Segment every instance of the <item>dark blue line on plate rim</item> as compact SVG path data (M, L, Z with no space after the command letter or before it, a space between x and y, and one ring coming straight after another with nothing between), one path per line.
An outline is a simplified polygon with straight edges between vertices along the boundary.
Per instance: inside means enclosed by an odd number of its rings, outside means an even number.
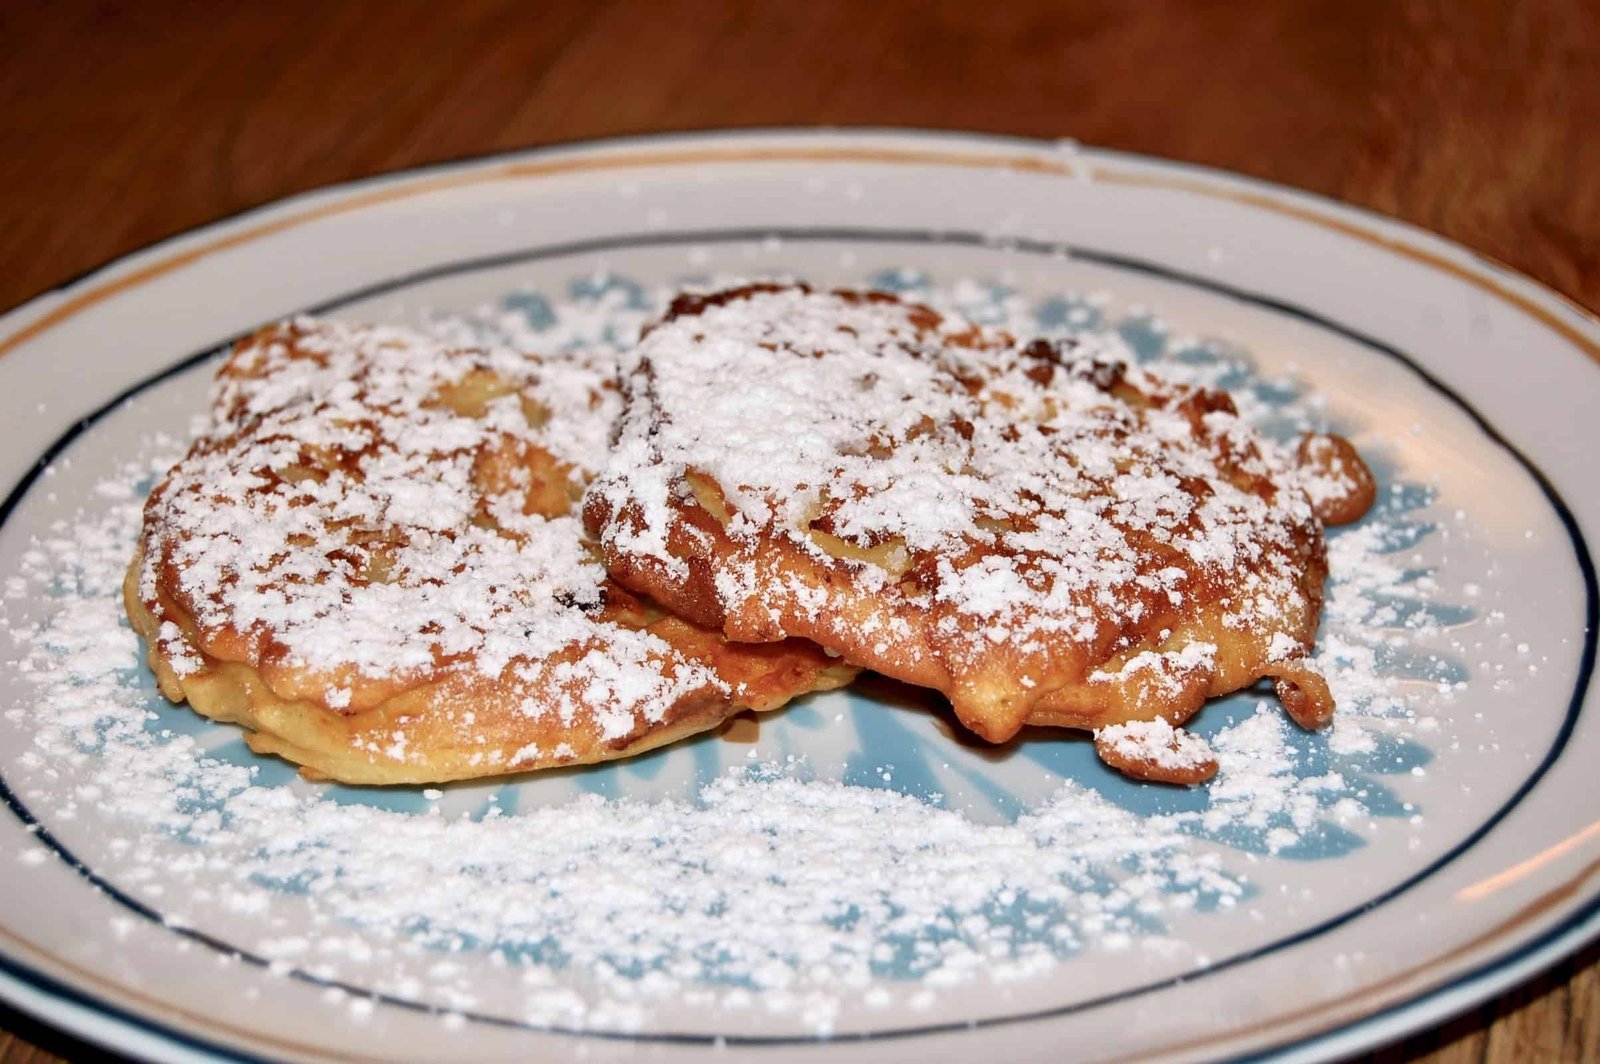
M777 1046L908 1038L1059 1018L1206 978L1321 936L1394 900L1466 853L1518 806L1561 756L1577 723L1595 666L1600 597L1594 562L1576 518L1545 474L1449 385L1393 346L1299 306L1142 259L1055 242L1026 239L999 239L975 232L907 229L745 227L737 229L623 234L453 262L362 287L304 309L303 313L320 313L442 277L577 255L654 247L762 241L953 245L1063 258L1157 277L1277 312L1327 330L1403 364L1425 383L1460 408L1490 440L1514 458L1538 485L1569 536L1585 589L1585 632L1576 681L1564 720L1548 752L1510 798L1477 829L1425 868L1359 906L1288 937L1233 956L1198 971L1055 1008L975 1020L835 1035L830 1037L673 1034L643 1035L538 1025L498 1016L461 1011L463 1018L491 1025L573 1037L690 1045ZM269 961L194 929L168 926L163 916L102 878L62 844L32 813L0 775L0 799L36 837L90 884L128 910L179 935L264 969ZM135 384L72 425L46 449L0 505L0 525L4 525L45 469L93 425L139 394L224 352L232 340L193 354ZM1470 983L1542 949L1600 912L1600 898L1593 899L1558 925L1520 947L1450 981L1345 1025L1269 1047L1250 1059L1278 1053L1387 1016ZM190 1047L249 1061L266 1059L170 1027L101 1000L2 955L0 969L39 989ZM289 977L322 988L336 987L356 996L416 1012L441 1014L454 1011L295 971Z

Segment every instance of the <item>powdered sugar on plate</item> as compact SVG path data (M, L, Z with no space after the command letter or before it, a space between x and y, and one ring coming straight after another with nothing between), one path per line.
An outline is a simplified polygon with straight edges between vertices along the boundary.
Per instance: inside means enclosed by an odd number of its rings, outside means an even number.
M756 760L698 775L689 792L663 799L585 797L525 810L438 793L407 813L284 779L278 765L213 749L226 728L199 724L155 698L116 593L137 535L143 493L182 448L166 442L84 499L81 518L41 533L5 584L0 613L11 639L4 666L26 676L32 700L6 712L32 731L32 746L8 755L5 776L47 825L95 812L115 835L98 874L189 927L229 926L236 946L288 971L463 1013L485 1006L482 964L514 974L514 1020L572 1028L648 1030L670 1002L783 1015L805 1030L827 1034L847 1004L920 1000L972 982L1032 979L1083 957L1136 946L1189 971L1208 962L1182 928L1246 901L1254 889L1243 853L1289 853L1331 815L1348 821L1368 814L1356 782L1333 769L1310 772L1296 745L1311 742L1353 757L1381 747L1411 713L1391 670L1397 639L1439 629L1427 583L1393 554L1417 499L1391 494L1367 523L1329 538L1333 575L1319 657L1342 707L1331 737L1303 736L1274 712L1241 712L1206 736L1222 767L1199 809L1153 814L1130 811L1085 780L1065 779L1010 819L979 816L949 794L847 782L835 767L797 759ZM537 350L625 343L663 295L603 277L570 303L515 296L494 310L438 324L437 331L498 337ZM1232 386L1243 415L1259 424L1315 417L1309 403L1269 400L1227 379L1238 368L1223 360L1174 364L1198 383ZM1084 312L1073 328L1096 328L1136 359L1144 332ZM1003 295L976 308L1003 327L1024 310L1049 326L1048 313ZM984 288L974 283L932 294L971 313Z

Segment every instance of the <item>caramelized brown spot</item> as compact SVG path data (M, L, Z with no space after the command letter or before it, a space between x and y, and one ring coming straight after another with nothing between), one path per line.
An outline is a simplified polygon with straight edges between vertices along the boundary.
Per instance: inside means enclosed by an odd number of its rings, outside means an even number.
M800 285L787 286L766 283L749 285L708 294L698 293L685 293L674 298L662 320L662 324L681 318L701 315L708 309L747 299L758 294L778 292L792 287L807 292L811 291L810 286Z
M1186 417L1197 436L1207 436L1204 420L1207 415L1213 413L1222 413L1236 416L1237 411L1232 399L1226 392L1208 388L1198 388L1186 393L1174 407L1175 411Z
M1110 394L1118 394L1118 398L1127 398L1120 393L1124 391L1133 395L1143 397L1133 389L1124 387L1126 368L1122 362L1106 362L1098 360L1081 360L1068 364L1070 373L1076 379L1087 381L1101 391Z

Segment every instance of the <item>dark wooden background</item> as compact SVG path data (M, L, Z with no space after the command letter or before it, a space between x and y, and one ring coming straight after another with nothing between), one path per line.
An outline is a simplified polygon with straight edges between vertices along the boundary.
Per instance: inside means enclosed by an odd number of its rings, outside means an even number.
M508 0L504 2L135 2L116 4L0 0L0 308L8 308L109 259L186 228L317 185L453 157L619 133L762 125L890 125L968 129L1080 141L1219 166L1337 197L1430 228L1504 261L1592 308L1600 301L1600 0L1409 2L1145 2L747 0L743 2ZM1500 1000L1375 1056L1382 1061L1600 1060L1600 952L1593 948ZM84 1059L90 1051L15 1013L0 1011L0 1061Z

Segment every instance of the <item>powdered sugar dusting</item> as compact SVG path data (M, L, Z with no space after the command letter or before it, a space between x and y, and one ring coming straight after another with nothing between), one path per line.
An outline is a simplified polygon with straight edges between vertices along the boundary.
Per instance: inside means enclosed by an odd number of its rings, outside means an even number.
M605 577L571 508L603 454L616 407L611 365L605 357L571 353L546 360L500 347L453 348L404 329L301 319L257 333L238 345L218 373L210 417L191 450L158 485L146 510L138 595L158 625L158 648L180 678L200 670L202 654L288 672L297 688L336 712L371 709L424 684L496 682L521 716L583 725L601 742L624 741L663 721L683 701L731 690L709 667L606 612ZM490 742L438 694L442 733L473 762L449 767L455 773L494 769L505 756L502 735ZM416 761L410 734L401 725L361 746L393 765ZM538 760L537 751L523 747L517 767Z
M472 656L485 675L498 675L514 656L537 659L591 634L583 614L557 603L597 604L603 574L585 551L575 517L527 512L528 481L485 485L484 451L537 447L553 453L576 486L604 453L608 413L594 409L611 400L606 369L573 356L545 366L505 349L447 349L405 330L303 322L253 339L231 358L214 391L214 418L197 446L160 487L149 518L152 537L141 585L152 599L158 563L179 574L177 589L200 625L270 633L297 667L327 671L352 666L358 675L380 677L429 670L442 658ZM441 398L477 374L494 383L478 417L461 416ZM541 405L540 420L528 417L529 403ZM531 646L505 638L518 631Z
M1198 736L1174 728L1164 719L1158 718L1151 721L1133 721L1107 727L1097 732L1096 739L1110 747L1121 757L1129 761L1148 762L1163 770L1174 772L1194 771L1214 759L1209 744Z
M765 763L704 776L683 797L659 801L589 797L528 811L454 810L434 792L427 809L405 814L266 779L261 771L209 753L204 739L167 730L186 711L155 706L116 593L140 525L140 487L175 457L171 448L108 479L77 520L42 533L6 583L0 611L14 648L6 665L27 676L33 703L7 711L32 729L32 746L8 755L7 776L44 821L66 821L93 806L117 838L102 875L197 927L224 921L248 937L236 943L275 965L467 1013L485 1004L479 960L499 956L518 1003L510 1016L530 1023L600 1029L646 1029L677 1001L781 1015L805 1030L826 1034L846 1007L1055 972L1077 955L1138 946L1186 971L1207 961L1181 934L1202 910L1234 908L1253 888L1233 839L1260 839L1260 852L1289 852L1334 805L1360 816L1360 794L1334 772L1305 772L1295 744L1309 741L1355 751L1384 739L1372 721L1404 716L1408 705L1382 665L1395 629L1371 627L1374 610L1412 636L1433 623L1395 603L1428 603L1429 589L1383 551L1395 524L1385 516L1330 539L1332 581L1319 657L1343 708L1333 736L1304 738L1275 712L1247 710L1209 737L1221 767L1202 810L1140 816L1080 782L1061 782L1049 797L1006 823L990 823L939 797L843 784L805 761ZM658 298L605 284L583 314L552 304L565 340L620 339ZM1020 312L1006 301L993 317Z
M824 1031L842 998L889 974L937 987L1039 972L1099 940L1138 933L1153 913L1229 902L1244 889L1214 855L1196 854L1175 827L1154 827L1069 783L1039 810L1003 827L985 826L909 796L806 779L803 767L739 769L706 783L692 802L606 802L595 797L523 814L460 818L402 815L254 784L252 770L207 757L192 738L156 731L167 710L152 711L138 676L138 644L121 620L115 592L140 514L136 503L123 503L40 544L25 575L38 588L70 574L70 590L56 602L48 623L16 632L40 705L36 738L24 765L73 765L79 791L114 791L123 858L105 873L114 880L188 897L199 884L230 915L269 911L281 884L298 883L317 912L345 928L320 943L269 935L246 947L287 964L348 974L345 953L374 988L400 993L380 963L473 944L525 959L543 956L538 943L558 944L537 970L581 972L595 999L535 987L525 1016L542 1023L628 1026L641 1016L622 1005L650 1003L704 984L776 996L768 1006L802 1010ZM472 1007L473 995L446 978L427 988L459 1009ZM205 849L202 864L166 861L173 837ZM1016 926L999 917L1019 898L1037 918ZM47 804L59 816L76 803L60 795ZM1176 881L1188 887L1171 897L1161 887Z

